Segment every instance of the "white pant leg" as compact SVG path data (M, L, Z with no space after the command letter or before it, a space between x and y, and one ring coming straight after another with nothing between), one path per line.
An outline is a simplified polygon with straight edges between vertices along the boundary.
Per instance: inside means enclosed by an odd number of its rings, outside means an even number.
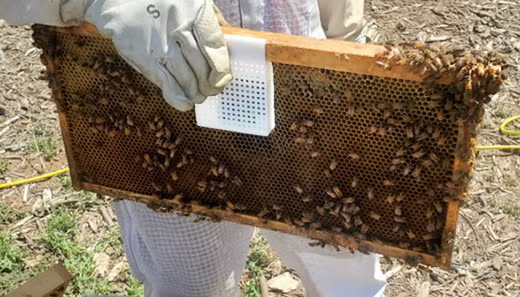
M194 223L195 216L183 217L176 215L155 213L143 204L127 201L121 201L116 203L115 207L121 231L124 249L134 277L143 282L145 287L145 297L236 297L240 294L238 284L246 262L248 251L248 246L254 232L253 227L226 222L215 223L211 222L202 222Z
M262 229L262 232L271 246L286 266L296 271L302 280L308 297L382 297L386 286L386 281L380 267L379 255L375 254L365 255L357 252L353 254L343 248L339 253L334 247L312 247L308 244L312 240L300 237L269 230Z

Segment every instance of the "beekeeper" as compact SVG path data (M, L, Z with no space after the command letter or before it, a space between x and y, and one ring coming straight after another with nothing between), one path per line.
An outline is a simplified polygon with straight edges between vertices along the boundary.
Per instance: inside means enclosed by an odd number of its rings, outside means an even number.
M181 111L191 110L194 104L203 102L207 96L218 94L232 79L228 52L212 0L0 0L0 17L12 25L36 23L59 26L76 25L86 21L95 25L102 34L111 37L120 55L137 70L162 89L164 99L172 106ZM169 214L158 214L139 203L124 201L115 204L124 246L133 275L144 284L146 296L226 297L239 295L238 284L245 266L249 243L254 231L254 227L227 222L216 223L208 222L193 223L193 219ZM331 38L365 42L369 37L363 21L364 0L214 0L229 25L263 31L278 32L322 38ZM309 297L328 296L382 296L386 283L380 268L378 255L351 254L347 249L339 252L331 248L310 247L308 239L266 230L262 230L270 245L287 266L297 271Z

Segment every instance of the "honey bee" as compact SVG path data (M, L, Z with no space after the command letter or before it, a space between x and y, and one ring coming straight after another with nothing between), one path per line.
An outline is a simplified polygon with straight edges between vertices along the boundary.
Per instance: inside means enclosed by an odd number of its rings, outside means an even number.
M399 231L401 228L402 227L398 224L396 224L392 229L393 232L395 233L399 232Z
M241 179L237 176L234 176L232 181L231 182L236 185L240 187L244 184Z
M370 214L369 214L371 218L375 220L379 220L381 217L380 215L374 212L370 212Z
M433 205L434 205L435 208L438 213L442 213L443 209L443 208L440 202L438 201L434 201Z
M447 140L447 138L443 136L442 136L438 139L437 144L440 146L442 146L446 144Z
M304 120L302 123L302 125L309 127L313 127L314 126L314 122L310 120Z
M422 147L424 145L420 142L418 142L414 144L411 147L411 149L414 151L416 151Z
M393 186L395 185L393 181L389 180L384 180L383 183L384 186Z
M411 169L410 167L406 166L403 171L402 173L405 177L406 176L410 173Z
M417 166L412 173L412 176L416 178L419 178L420 176L420 172L421 174L422 168L419 166Z
M432 234L426 234L421 237L426 241L432 240L434 237Z
M162 187L154 182L151 183L151 184L154 189L158 192L161 192L162 191Z
M313 241L315 242L310 242L308 243L310 247L316 247L321 246L322 248L325 247L325 243L322 241Z
M420 158L426 154L422 151L418 151L417 153L416 151L413 155L412 153L412 157L416 158L416 159Z
M298 128L298 124L299 123L296 122L292 123L289 129L291 131L296 131Z
M402 121L405 123L409 123L413 121L413 118L411 116L407 115L403 115L402 117Z
M394 209L394 211L395 215L400 216L402 215L402 211L400 206L398 204Z
M181 136L178 136L175 141L174 143L176 146L180 145L183 139Z
M414 137L413 128L411 126L407 126L405 129L406 137L408 138L412 138Z
M299 127L298 131L301 133L306 134L308 132L308 128L307 127L302 125L302 126Z
M281 205L273 204L272 207L273 210L278 211L282 210L283 208Z
M324 216L326 213L325 209L326 208L322 207L317 206L316 209L317 213L321 216Z
M295 189L300 195L304 193L304 191L302 187L302 186L297 184L297 185L294 186Z
M312 159L313 158L318 158L316 157L320 156L320 153L316 151L312 153L311 154Z
M380 127L379 129L378 127L378 132L376 133L380 136L386 136L387 134L386 129L384 127Z
M391 163L394 165L399 165L404 163L404 160L396 158L397 159L392 159Z
M295 142L301 144L306 142L306 139L302 137L297 137L296 139L295 137Z
M406 151L404 148L400 148L397 152L396 150L395 156L397 157L400 157L404 155Z
M355 198L351 197L347 197L343 199L342 202L342 203L346 204L350 204L354 202L355 200Z
M361 227L360 232L364 234L366 234L369 230L369 226L365 224L364 223Z
M407 249L411 246L411 243L409 242L401 242L398 244L400 248Z
M337 168L338 162L336 159L333 159L333 160L329 166L330 171L334 171Z
M421 160L421 165L424 167L429 167L433 166L433 162L430 160L423 160L422 162Z
M352 92L349 90L348 90L344 92L344 96L348 99L346 100L353 101L354 98Z
M220 164L217 170L218 175L220 175L224 174L225 169L225 167L226 169L225 164Z
M337 196L333 189L327 189L325 190L327 194L327 195L334 199L338 197Z
M383 118L386 119L390 118L392 114L393 113L389 110L385 110L383 114Z
M428 208L425 213L426 218L430 219L431 218L432 218L435 211L436 210L432 208Z
M347 109L347 116L351 116L355 115L356 111L355 109L355 105L352 103L350 104L348 104Z
M218 161L215 157L211 156L209 157L210 163L211 161L214 165L218 165L219 162Z
M386 200L389 204L393 204L393 201L394 203L396 197L393 195L388 195L386 199Z
M308 195L307 195L303 197L302 196L302 201L306 203L307 202L309 202L313 200L312 196Z
M171 149L169 153L169 158L172 159L173 159L176 153L176 149Z
M351 183L351 187L353 188L357 187L358 183L359 183L358 179L354 177Z
M360 158L361 157L357 154L353 152L352 152L348 154L348 157L352 160L359 160Z
M313 111L317 114L320 115L324 113L324 109L321 107L315 107Z
M325 169L327 170L324 170L324 175L329 178L332 177L332 174L330 170L329 169Z
M354 219L354 225L359 226L363 225L363 222L359 216L355 216Z
M320 229L322 226L320 222L311 222L313 223L309 224L309 228L314 229L312 230Z
M278 210L276 211L275 212L275 219L279 221L280 219L281 221L282 216L282 212Z
M428 232L434 232L435 230L435 224L433 220L429 220L426 228Z
M314 135L310 135L306 140L306 143L309 144L313 144L314 142Z
M436 163L438 163L440 159L436 154L432 152L433 153L431 153L428 155L431 160Z
M165 156L168 156L169 154L167 151L161 148L157 148L156 150L158 154Z
M164 120L160 119L159 120L156 116L155 122L157 123L156 126L157 129L161 129L164 125Z
M405 219L399 216L394 216L394 221L400 223L405 223L406 221Z
M302 220L296 219L292 220L294 221L294 224L298 225L296 226L304 227L305 225L305 224Z
M369 189L368 187L367 193L368 199L373 200L374 198L374 189L370 187Z
M386 70L390 70L391 68L392 67L388 64L380 61L376 61L376 65L377 65L385 69Z
M338 188L340 187L334 186L333 189L334 192L338 198L342 197L343 194L342 193L340 189Z
M158 139L159 138L163 136L164 134L164 130L160 130L156 132L155 135Z
M378 129L377 127L372 125L368 130L369 134L373 134L377 133Z

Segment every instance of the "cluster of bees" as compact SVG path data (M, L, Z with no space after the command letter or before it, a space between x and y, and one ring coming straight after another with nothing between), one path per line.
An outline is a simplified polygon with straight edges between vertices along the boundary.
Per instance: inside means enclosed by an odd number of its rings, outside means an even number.
M116 113L108 114L106 117L98 116L97 117L91 116L88 117L88 122L90 131L95 134L100 133L105 133L109 137L114 137L120 134L128 136L135 133L135 134L142 137L142 132L140 128L135 125L134 121L130 115L123 116Z
M225 163L218 160L214 157L210 155L209 160L211 164L206 176L201 180L197 182L197 190L202 193L209 192L217 192L217 197L226 203L226 208L231 211L236 210L242 211L246 210L246 206L240 202L233 203L228 199L227 194L228 189L233 185L239 187L243 185L242 180L236 175L232 175L229 167Z
M500 86L507 77L505 71L508 67L503 58L497 51L466 50L461 48L446 48L440 45L429 45L419 42L403 42L396 44L390 42L385 45L387 51L377 56L377 65L389 70L394 65L405 66L409 71L418 73L424 77L424 83L428 85L440 82L444 79L449 79L454 83L450 83L450 92L455 95L455 103L459 103L457 107L462 115L472 116L476 110L475 105L489 102L491 94L498 92Z
M160 184L153 182L152 185L156 192L170 194L174 192L173 183L179 180L178 170L190 164L194 164L194 159L193 152L189 149L182 149L182 137L173 135L171 128L166 125L164 120L160 116L156 116L153 120L148 122L148 126L145 128L145 132L153 134L156 138L155 147L155 151L146 153L141 156L136 156L136 162L140 162L143 168L146 168L149 172L158 169L169 174L170 180L164 184Z

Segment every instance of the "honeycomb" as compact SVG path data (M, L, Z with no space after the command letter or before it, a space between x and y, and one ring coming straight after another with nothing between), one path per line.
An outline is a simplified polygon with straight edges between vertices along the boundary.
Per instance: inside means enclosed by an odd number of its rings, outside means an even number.
M425 85L420 82L278 63L274 63L276 127L268 137L250 135L197 127L194 112L180 112L167 105L159 89L134 70L119 57L109 39L76 31L60 30L52 33L40 44L51 63L47 64L58 109L67 121L62 125L71 168L79 176L79 185L94 184L115 190L115 198L127 198L118 191L151 196L151 206L160 207L164 201L180 201L237 214L245 214L302 228L349 236L358 240L377 242L384 246L436 257L451 252L452 245L446 245L443 233L446 227L449 192L442 185L452 182L458 145L466 134L461 133L460 119L445 111L454 96L446 85ZM270 224L258 224L265 229Z

